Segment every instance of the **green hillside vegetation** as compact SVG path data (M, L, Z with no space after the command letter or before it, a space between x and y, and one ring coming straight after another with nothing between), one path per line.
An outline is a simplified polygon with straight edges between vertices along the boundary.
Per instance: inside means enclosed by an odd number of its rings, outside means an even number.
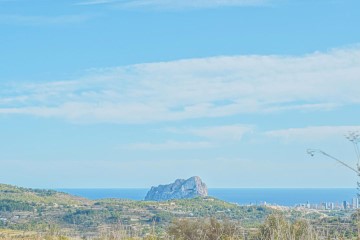
M18 187L4 184L0 184L0 200L13 200L13 201L36 204L47 204L70 205L81 205L92 204L88 200L83 198L72 196L68 194L59 192L52 190L34 189Z
M0 230L0 239L67 239L74 239L78 238L89 239L138 239L142 238L153 239L195 239L202 234L207 237L201 239L312 239L322 239L315 236L340 236L350 239L357 234L356 218L353 212L329 212L311 211L261 206L241 206L223 201L210 197L168 201L162 202L137 201L117 199L105 199L94 201L51 190L42 190L30 189L6 185L0 185Z
M151 231L162 233L167 226L175 219L182 218L187 218L191 219L200 218L228 219L235 220L241 219L248 226L256 226L274 211L264 207L244 207L222 201L211 197L182 200L177 200L162 202L154 202L138 201L115 199L106 199L94 201L51 190L41 190L24 188L1 184L0 187L0 228L28 231L47 232L53 225L62 230L65 234L76 235L84 234L90 236L95 236L103 229L107 229L119 225L126 226L130 232L134 232L137 235L143 235Z

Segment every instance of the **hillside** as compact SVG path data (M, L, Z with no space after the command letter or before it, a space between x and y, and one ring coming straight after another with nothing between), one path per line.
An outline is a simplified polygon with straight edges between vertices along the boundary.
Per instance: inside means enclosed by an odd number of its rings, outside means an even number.
M53 228L60 229L65 235L75 235L98 236L101 232L112 228L121 226L138 235L142 235L155 230L160 233L176 218L205 218L228 219L235 221L240 221L247 226L256 226L275 210L264 207L245 207L229 203L210 197L159 202L122 200L120 199L105 199L94 201L51 190L41 190L24 188L8 185L0 184L0 228L6 229L45 232Z
M94 201L51 190L44 190L24 188L8 185L0 184L0 239L9 239L12 235L16 239L45 239L41 236L51 233L56 236L68 236L95 239L100 236L108 236L116 232L128 236L145 236L149 234L155 234L160 237L168 232L176 221L179 226L189 228L195 233L198 226L206 228L206 223L210 218L218 222L216 226L221 226L221 223L229 222L228 226L235 226L236 229L248 234L256 234L260 230L264 231L278 225L273 225L274 214L281 217L284 226L291 224L304 226L322 236L355 236L357 229L355 211L319 211L307 209L298 209L283 207L261 206L241 206L210 197L200 197L192 199L171 200L161 202L125 200L121 199L103 199ZM179 220L185 220L191 222L179 222ZM118 239L109 237L101 239ZM292 229L287 226L283 229Z
M92 203L88 200L87 199L74 196L64 193L52 190L36 189L25 188L9 185L4 184L0 184L0 201L12 201L20 203L20 202L25 204L32 205L46 204L69 205L87 205Z

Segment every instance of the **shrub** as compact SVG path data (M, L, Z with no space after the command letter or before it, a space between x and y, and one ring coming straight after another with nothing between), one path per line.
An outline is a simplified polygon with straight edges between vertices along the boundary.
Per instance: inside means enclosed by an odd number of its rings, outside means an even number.
M266 220L264 224L260 226L259 230L258 239L261 240L275 240L273 239L280 240L315 240L319 238L316 232L312 227L308 221L302 220L298 220L293 223L288 222L282 215L276 214L271 214Z
M224 240L241 239L241 229L238 224L226 220L224 221L219 221L215 219L210 219L206 220L202 219L195 220L183 219L179 219L174 221L167 231L168 235L174 239L185 240L201 239L204 240Z

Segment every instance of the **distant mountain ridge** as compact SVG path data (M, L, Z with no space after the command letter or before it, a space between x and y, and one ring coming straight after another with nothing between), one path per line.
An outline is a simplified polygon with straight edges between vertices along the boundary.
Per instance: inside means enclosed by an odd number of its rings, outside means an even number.
M35 189L20 187L15 186L6 184L0 184L0 200L10 200L23 202L35 204L46 204L50 203L54 204L75 205L86 205L91 202L87 199L71 195L66 193L60 192L54 190L40 189Z
M156 187L152 187L147 194L145 198L146 201L165 201L175 199L188 199L198 197L204 197L208 196L208 189L206 185L197 175L186 180L182 179L178 179L173 183L165 185L160 185Z

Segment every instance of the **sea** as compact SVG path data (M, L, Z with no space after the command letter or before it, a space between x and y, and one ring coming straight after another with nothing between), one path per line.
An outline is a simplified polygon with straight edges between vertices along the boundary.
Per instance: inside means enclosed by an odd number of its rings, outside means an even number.
M242 205L260 205L265 203L268 204L284 206L294 206L307 203L314 204L328 203L332 202L341 204L345 201L351 203L353 199L357 197L357 190L354 188L209 188L209 196L211 196L225 201ZM56 189L56 190L82 197L94 200L108 198L115 198L135 200L144 200L146 194L149 189L138 188L130 189L119 188L117 189Z

